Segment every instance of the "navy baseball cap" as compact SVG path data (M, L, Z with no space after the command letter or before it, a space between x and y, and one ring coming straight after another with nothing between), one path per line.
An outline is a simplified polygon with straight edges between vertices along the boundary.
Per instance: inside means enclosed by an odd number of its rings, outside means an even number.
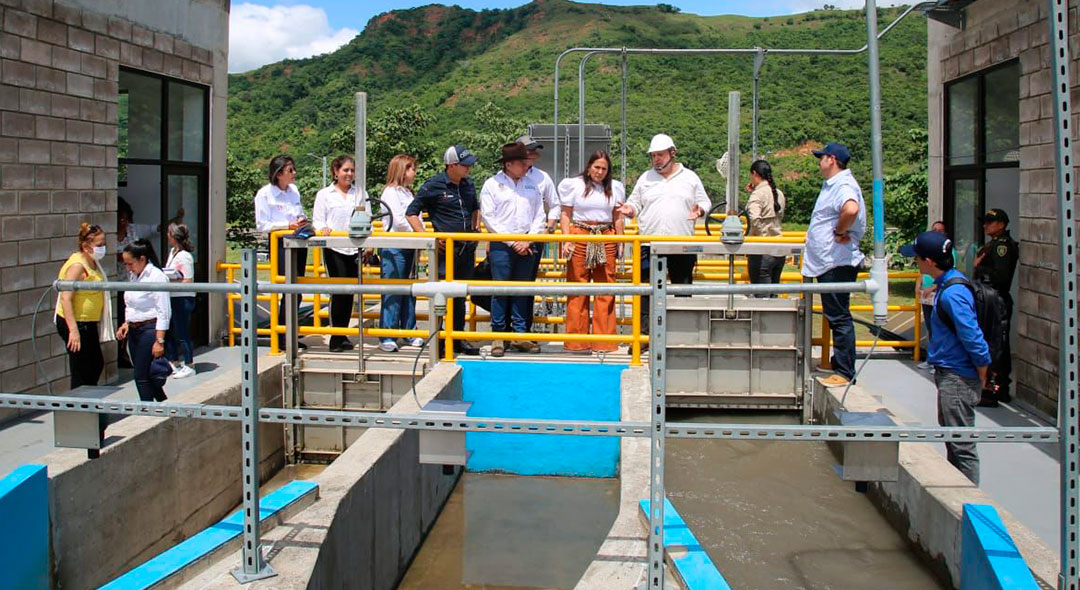
M168 360L163 357L157 357L151 362L149 370L151 380L159 386L163 386L168 378L172 373L172 367Z
M998 221L1008 225L1010 221L1008 214L1003 210L998 208L994 208L989 210L983 215L978 218L983 223Z
M926 231L918 235L913 243L910 243L900 248L899 254L906 257L913 257L917 256L922 258L935 259L952 256L953 244L947 235L939 232L931 231Z
M446 165L455 164L460 164L466 166L473 166L479 159L466 148L460 145L455 145L448 148L444 154L444 162Z
M833 142L829 142L822 150L815 150L812 152L814 156L820 158L821 156L828 155L833 156L841 163L846 164L850 159L850 153L847 147L841 144Z

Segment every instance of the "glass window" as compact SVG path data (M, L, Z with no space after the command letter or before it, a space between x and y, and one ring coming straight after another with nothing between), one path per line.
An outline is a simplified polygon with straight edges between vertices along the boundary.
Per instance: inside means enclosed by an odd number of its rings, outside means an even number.
M953 218L955 226L952 230L955 251L957 255L957 268L968 276L972 276L975 254L978 247L979 231L976 218L980 215L979 206L977 179L958 179L953 181Z
M118 106L118 139L122 138L118 144L118 157L136 159L161 159L162 91L162 81L158 78L141 75L121 68L119 78L119 90L122 104ZM124 107L125 116L121 116L120 106Z
M948 87L948 102L949 106L948 121L949 140L948 145L948 156L949 164L953 165L974 164L976 160L976 101L978 93L978 81L975 77L961 82L953 84Z
M986 87L984 109L985 139L985 161L990 163L1019 162L1019 65L1014 63L1006 67L1000 68L986 74L984 83Z
M169 82L168 129L168 159L176 161L197 162L205 161L204 147L205 143L206 103L206 89L175 82Z
M198 175L170 174L167 178L168 207L167 212L170 222L177 222L185 224L188 228L190 241L193 246L199 247L202 229L199 214L200 179ZM202 260L198 252L193 252L197 261Z

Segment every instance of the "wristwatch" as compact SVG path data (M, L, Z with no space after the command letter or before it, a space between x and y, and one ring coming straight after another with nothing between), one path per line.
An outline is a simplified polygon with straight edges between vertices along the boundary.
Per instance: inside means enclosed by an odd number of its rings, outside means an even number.
M165 339L163 338L157 338L156 341L159 344L165 344Z

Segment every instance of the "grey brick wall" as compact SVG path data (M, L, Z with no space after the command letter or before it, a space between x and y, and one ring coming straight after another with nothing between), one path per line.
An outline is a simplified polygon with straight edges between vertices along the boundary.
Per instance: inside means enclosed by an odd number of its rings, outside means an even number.
M117 196L117 108L119 67L125 66L211 86L215 73L211 49L193 46L190 42L124 19L121 15L102 15L60 0L0 0L0 251L0 392L43 392L48 383L56 393L68 390L67 367L64 348L51 324L54 297L47 297L37 328L41 369L33 362L30 317L43 289L55 279L62 263L75 248L75 236L82 221L101 224L107 232L114 233ZM106 346L106 358L115 359L116 345ZM106 370L105 380L115 377L115 361ZM115 253L115 236L108 236L109 254ZM12 416L11 412L0 412L0 421Z
M1018 59L1020 66L1020 218L1010 224L1013 237L1020 242L1021 254L1018 271L1019 295L1014 316L1017 327L1017 343L1013 350L1015 395L1048 417L1056 417L1058 392L1059 284L1060 257L1058 250L1059 217L1055 192L1053 104L1051 92L1051 65L1045 2L1038 0L983 0L967 6L967 27L963 31L942 26L931 27L929 36L931 68L937 68L945 82L1005 61ZM1080 37L1077 33L1077 7L1071 6L1069 19L1073 100L1080 98ZM943 105L939 96L931 101L931 120L943 121ZM943 155L942 134L936 136L938 144L930 146L932 157ZM1073 129L1080 123L1080 117L1074 114ZM939 175L930 182L943 183L944 179Z

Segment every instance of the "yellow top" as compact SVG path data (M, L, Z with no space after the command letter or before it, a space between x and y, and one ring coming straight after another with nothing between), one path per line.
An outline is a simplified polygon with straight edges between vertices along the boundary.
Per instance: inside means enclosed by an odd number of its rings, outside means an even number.
M72 297L72 305L76 322L97 322L101 320L104 303L104 295L102 291L74 291ZM58 278L64 280L69 268L74 264L81 264L88 275L84 280L91 281L104 281L105 279L99 263L97 269L90 268L87 264L83 254L78 252L71 255L60 269ZM63 319L64 315L62 306L57 304L57 315Z

